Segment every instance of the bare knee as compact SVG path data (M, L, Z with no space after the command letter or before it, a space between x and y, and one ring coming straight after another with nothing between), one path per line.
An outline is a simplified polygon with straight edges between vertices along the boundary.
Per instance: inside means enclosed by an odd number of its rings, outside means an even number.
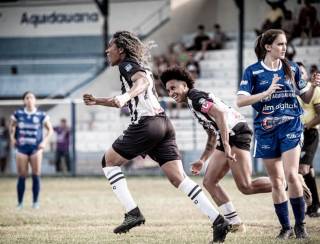
M175 187L178 188L182 181L179 177L169 177L171 178L168 177L169 182Z
M278 190L276 191L283 190L285 187L285 179L282 177L279 177L271 179L272 186L273 190Z
M208 190L209 189L215 188L218 187L219 181L219 179L214 178L206 176L204 176L203 180L203 184L204 188Z
M287 175L287 183L290 184L295 184L299 181L298 176L299 175L295 173L291 173Z
M246 195L249 195L253 193L253 189L250 183L248 182L243 182L239 184L237 184L237 186L240 192Z

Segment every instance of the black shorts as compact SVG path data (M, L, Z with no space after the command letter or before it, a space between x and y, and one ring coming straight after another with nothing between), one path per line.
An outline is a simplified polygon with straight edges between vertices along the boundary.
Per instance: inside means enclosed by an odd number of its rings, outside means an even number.
M240 122L233 127L231 135L229 137L229 143L231 147L234 146L238 148L243 150L250 151L250 146L253 132L250 128L247 123L243 122ZM224 152L224 149L222 141L220 136L217 147L215 148L217 149Z
M156 116L147 116L143 117L139 120L138 124L130 124L128 128L123 133L123 135L119 136L112 146L115 151L123 157L129 160L134 158L139 155L144 156L148 155L154 160L159 163L160 166L169 161L176 160L180 160L181 158L176 142L175 133L174 127L169 119L166 115L162 113Z
M304 143L302 149L301 148L300 164L306 164L312 166L314 157L315 157L316 151L318 146L319 138L319 134L317 129L316 128L312 128L310 129L305 129L304 132Z

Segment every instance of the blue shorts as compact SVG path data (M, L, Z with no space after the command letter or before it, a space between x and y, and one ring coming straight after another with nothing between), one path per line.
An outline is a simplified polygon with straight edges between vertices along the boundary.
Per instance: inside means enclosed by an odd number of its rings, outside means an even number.
M38 145L36 146L17 146L16 148L18 152L26 155L30 156L34 154L38 151Z
M300 118L295 118L280 125L275 129L271 132L264 131L263 133L256 133L254 149L253 155L255 158L259 158L268 159L281 157L282 153L294 148L299 144L302 148L303 140L303 126L301 122Z

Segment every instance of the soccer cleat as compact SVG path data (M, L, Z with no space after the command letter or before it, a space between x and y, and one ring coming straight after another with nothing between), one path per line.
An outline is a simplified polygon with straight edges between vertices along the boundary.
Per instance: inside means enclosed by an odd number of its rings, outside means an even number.
M237 223L231 224L230 228L230 232L233 233L237 232L240 233L245 233L246 231L246 225L245 227L244 223L240 222L241 223Z
M132 228L136 226L138 226L145 223L145 219L137 206L136 208L132 210L125 214L124 222L114 229L114 233L117 234L125 233L129 231Z
M279 234L276 238L278 239L285 240L292 238L293 238L294 235L292 227L288 228L290 229L285 229L283 228L281 229Z
M18 210L22 210L23 208L23 203L19 203L16 208Z
M312 204L312 195L310 190L306 184L304 179L302 175L301 174L297 174L299 175L299 178L303 188L303 197L307 206L311 206Z
M306 230L304 225L306 224L304 223L300 224L296 224L294 227L294 231L296 236L296 239L305 239L309 238L309 236Z
M39 202L33 202L32 207L34 209L39 209L40 207L40 206Z
M223 216L219 215L214 222L212 226L213 230L213 239L212 243L223 243L227 235L231 228L231 226L228 220L226 220Z

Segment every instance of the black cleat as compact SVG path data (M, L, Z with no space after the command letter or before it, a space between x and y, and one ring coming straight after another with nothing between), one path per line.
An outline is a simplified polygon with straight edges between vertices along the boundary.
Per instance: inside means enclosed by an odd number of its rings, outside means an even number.
M228 220L226 220L223 216L219 215L212 225L213 231L213 239L212 243L223 243L226 237L226 236L231 229L231 226Z
M287 240L291 238L293 238L294 235L292 227L291 227L288 229L282 228L280 231L279 235L275 238L283 240Z
M127 232L132 228L140 225L145 223L145 219L137 206L136 208L125 214L124 222L117 227L116 227L113 232L116 234L126 233Z
M294 227L294 231L296 236L296 239L305 239L309 238L309 236L306 230L304 225L306 224L304 223L300 224L296 224Z

